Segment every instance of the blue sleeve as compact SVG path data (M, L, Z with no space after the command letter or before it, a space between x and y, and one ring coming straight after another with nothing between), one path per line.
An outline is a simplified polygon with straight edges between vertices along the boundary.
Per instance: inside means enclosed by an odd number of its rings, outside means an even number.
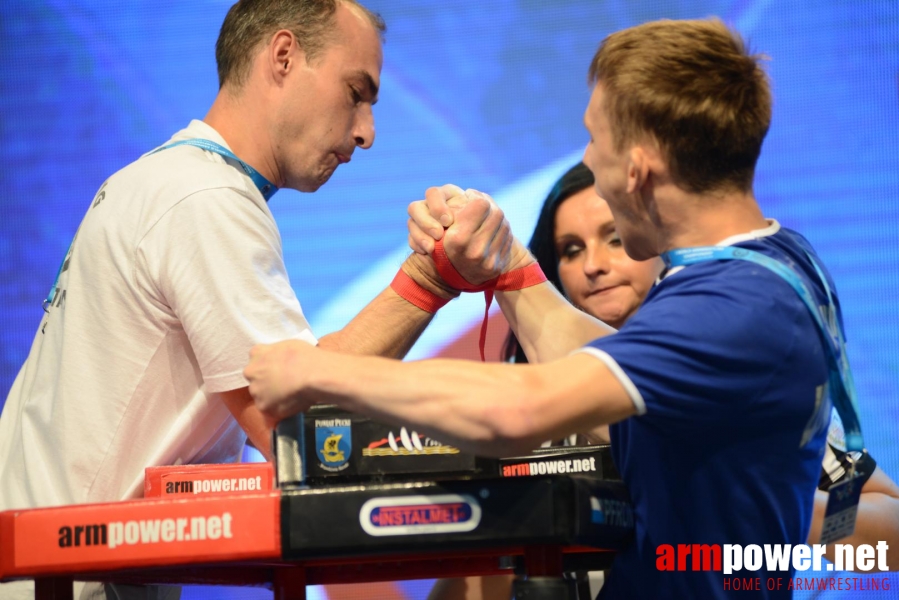
M792 389L791 374L810 365L796 363L796 344L804 344L812 321L795 292L777 276L751 265L731 263L723 267L719 264L695 265L669 277L655 288L641 309L618 333L597 340L588 345L610 356L639 394L644 406L637 405L639 418L664 425L659 432L700 432L712 425L739 421L741 413L747 416L745 423L765 421L760 416L782 418L784 406L779 405L779 397L816 389L808 381L823 381L826 373L822 359L819 371L795 378L796 389Z

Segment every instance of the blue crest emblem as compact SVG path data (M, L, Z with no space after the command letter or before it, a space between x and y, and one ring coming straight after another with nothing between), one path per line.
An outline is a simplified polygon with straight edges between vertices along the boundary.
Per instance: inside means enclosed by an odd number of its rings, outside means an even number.
M350 426L316 426L315 430L316 444L316 453L323 467L329 470L338 469L346 465L351 455L352 443Z

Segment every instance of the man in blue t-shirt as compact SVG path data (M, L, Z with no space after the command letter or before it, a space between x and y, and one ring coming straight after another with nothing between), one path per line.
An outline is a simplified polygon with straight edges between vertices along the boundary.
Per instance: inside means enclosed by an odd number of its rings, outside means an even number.
M702 589L702 597L727 596L722 572L708 571L669 573L655 568L660 545L797 543L806 541L830 410L823 388L828 374L817 325L797 294L781 277L754 263L733 260L701 263L665 273L634 317L615 335L599 338L582 349L608 364L628 386L639 415L610 426L613 455L632 496L638 524L636 540L618 558L602 594L612 597L632 597L657 588L672 598L694 597ZM811 284L818 279L808 254L813 252L805 239L773 222L766 227L719 241L718 245L734 245L762 253L792 266ZM762 581L791 574L762 570L739 574ZM823 289L819 289L821 306L828 304Z
M659 547L700 544L798 544L806 542L831 406L825 345L810 311L789 283L762 265L740 260L717 260L668 269L636 315L617 333L568 304L549 283L496 293L497 300L532 364L516 365L437 360L403 363L375 358L339 356L295 341L256 348L245 372L258 407L273 421L301 411L322 398L358 412L412 427L479 454L512 455L573 433L592 433L610 423L615 461L632 494L636 512L636 541L617 557L602 598L705 598L730 596L722 571L667 570L658 560ZM752 191L753 172L771 119L771 95L765 74L738 36L717 20L651 22L613 34L603 41L589 69L594 88L584 120L591 137L583 159L595 176L597 193L608 202L627 255L639 260L701 246L739 246L788 265L812 293L831 327L841 321L833 286L806 239L763 217ZM500 231L488 240L479 224L495 218L497 207L486 195L445 186L428 190L425 201L411 205L410 240L414 250L431 255L439 238L452 265L473 285L534 262L517 240L509 251ZM791 571L768 573L763 569L738 573L761 581L760 590L742 596L789 597L788 586L767 590L767 576L789 578ZM612 295L627 292L610 284L595 293Z

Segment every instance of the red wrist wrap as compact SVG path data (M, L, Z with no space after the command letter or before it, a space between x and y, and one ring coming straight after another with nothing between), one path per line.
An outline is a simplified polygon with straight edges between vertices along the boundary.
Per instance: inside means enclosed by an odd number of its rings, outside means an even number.
M479 347L481 360L485 362L485 350L487 327L489 312L495 290L502 291L515 291L536 285L548 280L537 262L533 263L527 266L504 273L497 277L479 285L470 284L454 267L446 254L442 240L438 240L435 244L435 248L432 256L439 274L448 286L467 292L483 291L485 295L485 313L481 328L479 339Z
M436 311L450 301L445 299L422 287L401 269L400 269L389 286L400 296L417 307L432 314L438 312Z

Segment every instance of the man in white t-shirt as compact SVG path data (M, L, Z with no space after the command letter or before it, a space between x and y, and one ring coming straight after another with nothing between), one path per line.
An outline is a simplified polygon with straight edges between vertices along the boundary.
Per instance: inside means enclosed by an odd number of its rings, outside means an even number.
M126 499L141 496L144 467L155 465L236 461L247 438L267 454L270 432L252 401L242 371L253 344L295 338L343 352L403 356L432 316L387 288L341 331L315 340L285 271L280 236L266 199L280 186L313 193L359 148L368 149L375 139L372 105L376 102L382 61L381 19L352 0L278 2L264 0L234 4L224 22L216 48L221 89L207 116L174 135L165 146L188 140L206 140L211 150L185 143L152 151L108 178L92 200L64 261L28 357L12 387L0 419L0 510ZM412 256L402 270L420 286L445 299L456 294L441 285L429 262ZM500 213L480 222L484 248L500 242L508 227ZM0 597L12 595L14 587L0 586Z

